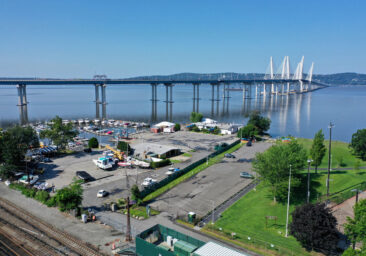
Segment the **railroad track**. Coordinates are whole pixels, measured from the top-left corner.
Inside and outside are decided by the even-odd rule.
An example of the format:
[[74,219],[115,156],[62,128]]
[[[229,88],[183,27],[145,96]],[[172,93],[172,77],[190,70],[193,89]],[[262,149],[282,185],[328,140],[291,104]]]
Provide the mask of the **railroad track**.
[[[91,246],[86,244],[72,236],[64,232],[59,230],[53,226],[32,215],[28,212],[3,198],[0,198],[0,211],[2,211],[0,224],[10,226],[12,231],[39,245],[40,249],[46,253],[42,255],[74,255],[97,256],[104,255]],[[39,254],[28,254],[31,255],[41,255]]]

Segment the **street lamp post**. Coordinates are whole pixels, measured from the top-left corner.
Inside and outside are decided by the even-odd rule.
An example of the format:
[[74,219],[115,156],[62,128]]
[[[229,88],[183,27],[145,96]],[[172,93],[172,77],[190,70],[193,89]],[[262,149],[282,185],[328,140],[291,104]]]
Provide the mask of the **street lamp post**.
[[286,232],[285,237],[288,237],[288,229],[289,213],[290,198],[290,194],[291,178],[291,173],[292,165],[290,165],[289,179],[288,194],[288,198],[287,211],[286,226]]
[[355,201],[357,205],[358,202],[358,198],[359,192],[363,192],[358,189],[352,189],[351,192],[356,192],[356,200]]
[[307,159],[308,165],[308,174],[307,189],[307,203],[311,202],[310,201],[310,165],[313,160],[309,159],[308,161]]
[[334,125],[331,121],[328,127],[329,129],[329,146],[328,163],[328,169],[327,186],[327,199],[329,199],[329,187],[330,183],[329,185],[330,176],[331,160],[331,143],[332,129],[334,126]]

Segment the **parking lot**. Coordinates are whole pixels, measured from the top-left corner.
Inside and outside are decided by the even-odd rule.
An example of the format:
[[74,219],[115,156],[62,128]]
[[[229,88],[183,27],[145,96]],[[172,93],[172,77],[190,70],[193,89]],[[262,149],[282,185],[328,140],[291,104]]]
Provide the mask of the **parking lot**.
[[[40,167],[45,168],[45,173],[41,176],[41,180],[46,181],[50,186],[54,185],[56,190],[69,185],[76,176],[76,171],[85,171],[95,178],[95,181],[84,184],[83,205],[87,207],[99,208],[106,202],[115,201],[120,198],[129,196],[132,185],[137,184],[142,189],[141,184],[145,178],[149,177],[159,181],[167,177],[166,173],[170,167],[179,168],[181,169],[198,160],[205,157],[214,151],[214,146],[222,142],[231,143],[237,139],[235,136],[220,136],[182,131],[177,133],[167,134],[161,134],[143,133],[136,135],[139,136],[131,141],[131,147],[135,143],[155,143],[177,147],[184,152],[188,152],[192,157],[183,157],[184,161],[167,166],[156,170],[136,168],[131,169],[123,168],[116,168],[110,171],[105,171],[96,167],[92,160],[102,156],[102,151],[94,149],[92,153],[79,152],[74,154],[51,159],[52,163],[41,163]],[[97,191],[103,189],[110,193],[108,197],[100,198],[96,197]]]
[[254,175],[251,169],[251,161],[257,152],[263,152],[272,144],[265,142],[254,143],[252,147],[243,146],[233,154],[236,158],[224,158],[221,162],[210,167],[188,180],[180,184],[156,199],[151,205],[155,209],[168,212],[174,215],[185,215],[189,212],[192,211],[202,216],[212,210],[214,206],[218,206],[250,183],[251,179],[240,178],[240,172],[244,171]]

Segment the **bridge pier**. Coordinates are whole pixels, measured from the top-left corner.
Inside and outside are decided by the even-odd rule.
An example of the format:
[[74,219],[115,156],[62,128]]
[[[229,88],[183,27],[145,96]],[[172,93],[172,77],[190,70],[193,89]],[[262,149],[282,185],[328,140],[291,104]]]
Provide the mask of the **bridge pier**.
[[223,106],[222,113],[223,115],[227,113],[228,113],[229,103],[229,97],[230,99],[229,91],[230,93],[229,88],[229,84],[224,84],[223,89]]
[[[106,104],[107,106],[106,97],[106,84],[95,84],[95,94],[96,112],[96,118],[100,119],[100,105],[102,105],[102,118],[103,120],[107,118],[106,113]],[[100,93],[101,91],[101,101],[100,98]],[[100,87],[100,92],[99,93],[99,89]]]
[[171,84],[164,84],[166,89],[166,101],[165,99],[166,105],[166,120],[172,121],[172,110],[173,104],[172,91],[173,85]]
[[199,94],[199,88],[200,84],[198,83],[193,83],[193,112],[199,112],[199,99],[200,101]]
[[157,100],[158,102],[157,95],[157,88],[158,84],[151,84],[152,94],[151,103],[152,101],[152,106],[151,121],[153,122],[157,120]]
[[19,84],[17,85],[18,97],[19,116],[19,121],[21,125],[27,124],[28,122],[28,115],[27,106],[28,102],[27,101],[26,88],[26,84]]
[[96,118],[99,119],[100,117],[100,106],[99,91],[99,84],[96,84],[94,85],[95,89],[95,97],[96,113]]

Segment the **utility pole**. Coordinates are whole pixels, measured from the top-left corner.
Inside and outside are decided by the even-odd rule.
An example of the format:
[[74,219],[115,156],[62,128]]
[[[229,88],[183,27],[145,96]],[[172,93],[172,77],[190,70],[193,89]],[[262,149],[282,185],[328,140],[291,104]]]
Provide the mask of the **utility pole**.
[[290,194],[291,178],[291,171],[292,165],[290,165],[289,179],[288,194],[288,198],[287,211],[286,226],[286,232],[285,237],[288,237],[288,229],[289,213],[290,198]]
[[310,159],[306,162],[308,162],[308,174],[307,189],[307,203],[311,202],[310,201],[310,165],[313,160]]
[[211,200],[212,204],[212,224],[214,224],[214,217],[215,211],[214,213],[215,207],[214,202],[215,201]]
[[132,241],[131,235],[130,218],[130,201],[128,196],[127,198],[127,225],[126,238],[126,242],[128,242]]
[[327,186],[327,199],[329,199],[329,187],[330,176],[331,160],[331,143],[332,129],[334,126],[334,125],[331,121],[328,127],[329,129],[329,144],[328,165],[328,169]]

